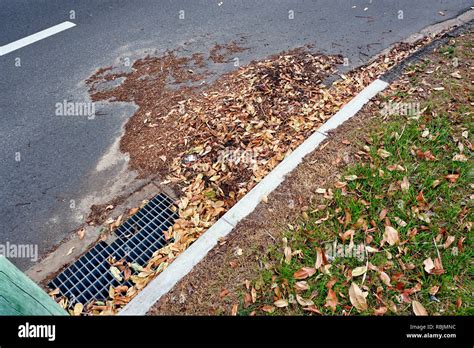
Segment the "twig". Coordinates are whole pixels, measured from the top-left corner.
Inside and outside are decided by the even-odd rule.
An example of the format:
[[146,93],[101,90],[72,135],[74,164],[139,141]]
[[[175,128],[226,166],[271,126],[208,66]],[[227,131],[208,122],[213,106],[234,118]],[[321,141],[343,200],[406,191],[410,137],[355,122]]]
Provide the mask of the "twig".
[[403,127],[401,134],[399,135],[397,141],[400,140],[405,130],[406,126],[406,124],[404,124]]
[[269,233],[266,231],[265,232],[266,234],[274,240],[272,241],[276,241],[275,237],[274,237]]
[[436,242],[434,237],[433,236],[433,241],[436,248],[438,257],[441,267],[442,268],[443,268],[441,256],[439,250],[439,249]]

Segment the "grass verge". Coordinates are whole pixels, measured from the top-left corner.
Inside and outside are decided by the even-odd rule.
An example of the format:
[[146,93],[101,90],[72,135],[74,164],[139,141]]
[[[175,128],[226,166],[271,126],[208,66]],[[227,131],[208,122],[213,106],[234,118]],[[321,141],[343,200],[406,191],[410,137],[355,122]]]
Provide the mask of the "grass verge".
[[[246,281],[240,294],[240,303],[234,306],[233,312],[243,315],[254,314],[282,315],[317,314],[403,315],[408,314],[425,315],[473,315],[472,228],[472,194],[474,170],[472,164],[472,117],[473,95],[472,80],[474,35],[470,33],[453,40],[425,59],[407,68],[404,74],[378,101],[386,107],[382,110],[384,122],[372,127],[358,144],[359,161],[346,167],[340,174],[339,180],[327,187],[321,187],[316,190],[321,199],[287,227],[275,244],[267,250],[263,258],[263,266],[252,281]],[[380,107],[374,107],[372,112],[380,112]]]

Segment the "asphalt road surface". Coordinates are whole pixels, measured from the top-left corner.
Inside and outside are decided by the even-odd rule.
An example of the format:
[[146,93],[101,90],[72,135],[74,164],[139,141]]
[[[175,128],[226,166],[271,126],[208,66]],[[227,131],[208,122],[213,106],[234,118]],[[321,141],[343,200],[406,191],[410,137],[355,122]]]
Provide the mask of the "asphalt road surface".
[[[133,105],[116,104],[98,106],[96,112],[101,114],[92,119],[84,116],[57,116],[55,105],[64,101],[89,102],[88,95],[84,82],[96,69],[116,64],[126,58],[133,60],[147,53],[160,52],[182,46],[191,52],[205,52],[215,43],[226,43],[244,37],[248,50],[239,55],[241,64],[291,48],[312,44],[322,52],[347,56],[352,66],[359,65],[391,44],[401,40],[429,25],[452,18],[469,9],[473,1],[463,0],[372,0],[230,1],[198,1],[62,0],[53,1],[37,0],[0,0],[0,47],[66,21],[76,23],[74,27],[4,55],[0,56],[0,243],[37,244],[40,256],[73,232],[83,221],[91,204],[105,202],[134,180],[135,174],[126,170],[126,161],[115,150],[123,125],[135,109]],[[35,262],[27,258],[13,258],[13,262],[24,270]],[[219,73],[228,68],[224,64],[213,68]],[[289,18],[289,10],[294,11],[294,19]],[[178,18],[181,10],[185,10],[183,19]],[[403,19],[399,19],[399,10],[403,11]]]

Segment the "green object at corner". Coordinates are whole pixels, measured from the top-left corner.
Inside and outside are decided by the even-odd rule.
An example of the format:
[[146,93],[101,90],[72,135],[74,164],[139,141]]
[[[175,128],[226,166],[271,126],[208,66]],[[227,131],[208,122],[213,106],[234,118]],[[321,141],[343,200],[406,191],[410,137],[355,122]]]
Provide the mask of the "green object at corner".
[[6,258],[0,255],[0,316],[19,315],[68,315],[68,313],[62,308],[45,292]]

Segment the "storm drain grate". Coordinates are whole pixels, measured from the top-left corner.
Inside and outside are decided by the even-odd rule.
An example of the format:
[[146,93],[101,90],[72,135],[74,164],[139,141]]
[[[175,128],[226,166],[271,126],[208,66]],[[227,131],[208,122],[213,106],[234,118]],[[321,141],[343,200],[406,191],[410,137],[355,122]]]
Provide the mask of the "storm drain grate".
[[164,194],[159,194],[118,228],[115,233],[118,238],[110,244],[101,241],[48,284],[51,289],[59,289],[61,294],[67,297],[71,304],[79,303],[86,304],[93,300],[107,300],[110,286],[132,285],[130,281],[119,281],[114,278],[110,270],[109,259],[122,260],[144,266],[149,260],[154,252],[167,244],[163,232],[168,230],[174,223],[178,216],[177,209],[173,209],[173,201]]

